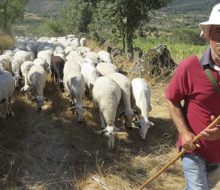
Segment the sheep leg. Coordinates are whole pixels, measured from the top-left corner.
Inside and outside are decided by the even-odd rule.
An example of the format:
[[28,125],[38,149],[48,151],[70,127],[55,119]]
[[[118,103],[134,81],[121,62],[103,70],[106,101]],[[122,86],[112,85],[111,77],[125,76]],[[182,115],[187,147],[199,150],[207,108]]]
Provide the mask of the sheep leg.
[[7,101],[6,101],[2,103],[2,117],[5,118],[7,117]]
[[93,99],[92,98],[92,90],[93,86],[91,84],[89,87],[89,100]]
[[8,105],[8,115],[10,116],[14,116],[14,114],[12,110],[11,103],[11,98],[9,98]]
[[55,77],[53,72],[51,72],[51,77],[53,86],[55,84],[55,80],[54,77]]
[[106,128],[105,127],[105,121],[102,113],[100,112],[99,111],[101,124],[102,129]]

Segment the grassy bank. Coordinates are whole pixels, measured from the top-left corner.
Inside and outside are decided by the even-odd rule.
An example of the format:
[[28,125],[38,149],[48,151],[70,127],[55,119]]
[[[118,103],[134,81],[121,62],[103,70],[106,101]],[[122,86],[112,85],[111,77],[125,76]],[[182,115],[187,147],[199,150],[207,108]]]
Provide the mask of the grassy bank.
[[149,49],[161,44],[163,44],[167,46],[170,52],[172,57],[177,64],[180,60],[181,60],[191,55],[196,55],[200,56],[203,51],[207,48],[207,45],[199,45],[180,42],[175,42],[174,43],[172,37],[163,35],[158,38],[157,38],[150,36],[143,38],[137,38],[134,42],[134,46],[140,47],[142,50],[146,51]]

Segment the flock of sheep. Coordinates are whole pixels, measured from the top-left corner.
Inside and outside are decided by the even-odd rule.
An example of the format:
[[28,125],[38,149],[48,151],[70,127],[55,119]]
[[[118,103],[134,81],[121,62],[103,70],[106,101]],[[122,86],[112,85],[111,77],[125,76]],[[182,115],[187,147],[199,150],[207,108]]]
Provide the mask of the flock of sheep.
[[0,56],[0,117],[5,118],[13,114],[11,106],[11,98],[16,87],[27,94],[32,93],[34,102],[36,101],[38,111],[42,111],[42,106],[47,99],[44,96],[44,89],[49,74],[51,75],[53,84],[58,86],[62,92],[66,92],[71,102],[73,111],[76,113],[77,119],[81,123],[84,119],[84,109],[83,100],[85,95],[85,91],[88,90],[88,97],[99,110],[100,119],[102,128],[101,132],[108,138],[108,148],[114,148],[114,142],[117,129],[115,125],[116,119],[123,116],[125,127],[130,128],[134,123],[140,126],[140,133],[141,139],[145,139],[146,134],[150,126],[155,125],[149,119],[149,111],[151,110],[150,101],[151,92],[149,87],[143,78],[136,78],[131,81],[128,77],[120,73],[119,70],[112,60],[109,52],[102,50],[98,52],[93,52],[90,48],[86,47],[86,38],[78,39],[74,34],[61,37],[42,37],[34,39],[26,37],[17,37],[16,45],[10,50],[5,50]]

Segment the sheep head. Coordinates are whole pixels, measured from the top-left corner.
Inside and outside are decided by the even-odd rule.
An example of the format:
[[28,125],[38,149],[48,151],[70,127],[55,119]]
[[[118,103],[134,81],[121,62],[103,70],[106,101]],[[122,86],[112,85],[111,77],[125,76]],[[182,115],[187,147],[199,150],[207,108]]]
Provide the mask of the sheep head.
[[85,109],[81,106],[73,106],[73,111],[76,113],[78,122],[83,122],[84,120],[84,115]]
[[154,124],[154,123],[145,118],[142,118],[136,122],[140,125],[140,128],[139,133],[142,140],[145,140],[146,136],[147,133],[149,128],[155,125]]
[[37,97],[32,100],[35,101],[36,101],[37,105],[37,109],[38,113],[40,111],[42,111],[42,107],[44,103],[44,101],[48,101],[48,99],[42,96],[37,96]]
[[106,126],[104,130],[103,128],[103,132],[104,134],[108,139],[108,148],[112,149],[114,148],[115,138],[117,130],[118,129],[114,126],[107,126],[107,128]]

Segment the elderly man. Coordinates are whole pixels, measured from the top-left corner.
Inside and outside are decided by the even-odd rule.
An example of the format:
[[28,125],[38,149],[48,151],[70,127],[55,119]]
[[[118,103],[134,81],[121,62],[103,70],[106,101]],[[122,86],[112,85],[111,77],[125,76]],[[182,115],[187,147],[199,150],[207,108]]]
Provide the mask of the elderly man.
[[[185,176],[186,186],[185,190],[208,190],[214,187],[219,190],[220,188],[217,183],[220,181],[220,126],[216,126],[212,129],[205,129],[220,113],[220,4],[216,4],[213,8],[208,21],[200,23],[201,33],[201,37],[208,41],[210,46],[200,59],[196,56],[191,56],[180,63],[175,72],[166,90],[166,96],[171,117],[178,131],[179,135],[178,143],[179,149],[184,148],[187,153],[182,158],[183,171]],[[200,133],[202,131],[202,138],[196,143],[192,143],[193,138]]]

